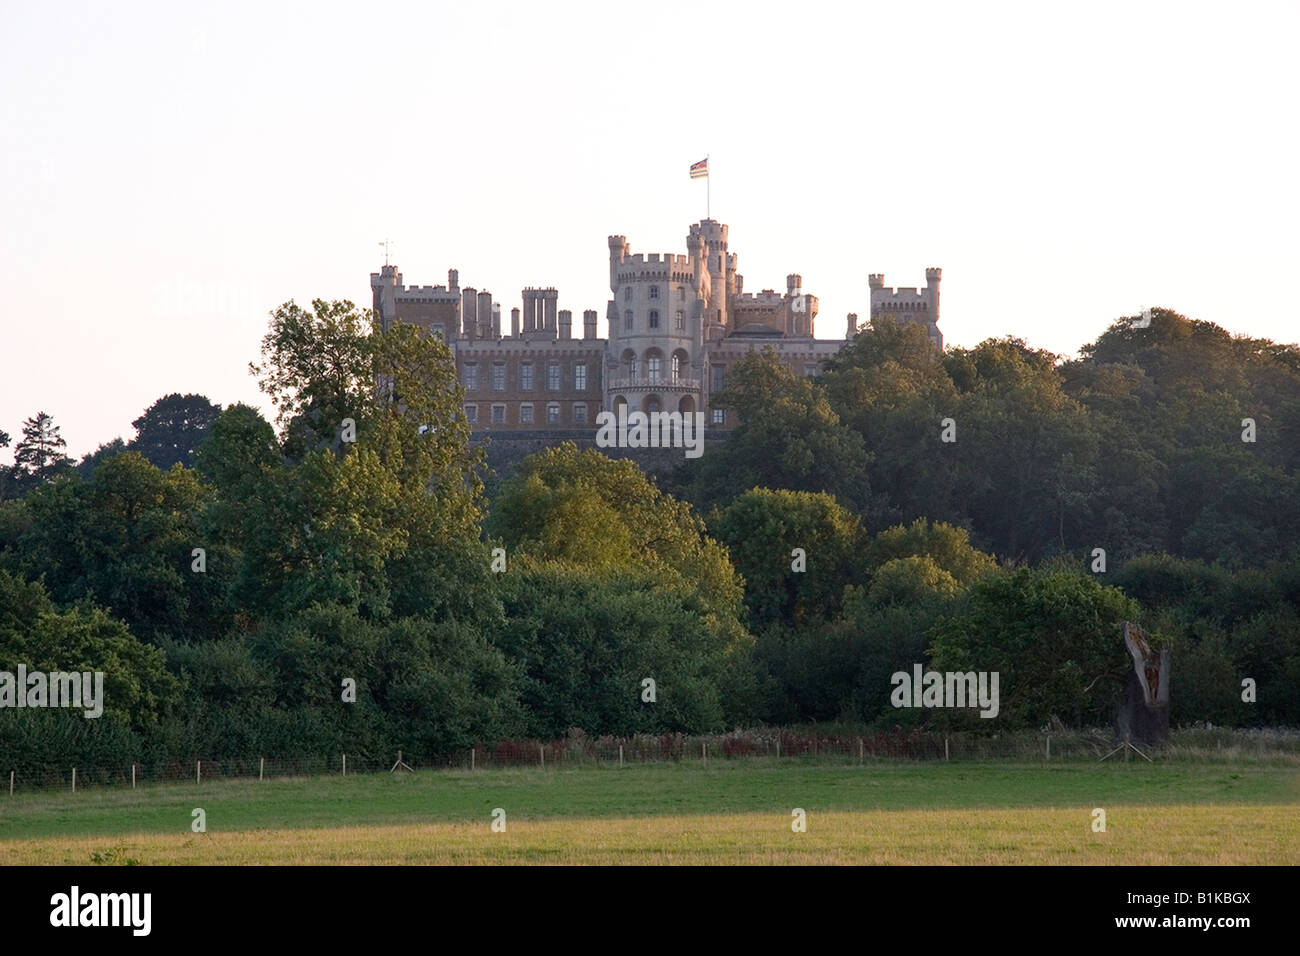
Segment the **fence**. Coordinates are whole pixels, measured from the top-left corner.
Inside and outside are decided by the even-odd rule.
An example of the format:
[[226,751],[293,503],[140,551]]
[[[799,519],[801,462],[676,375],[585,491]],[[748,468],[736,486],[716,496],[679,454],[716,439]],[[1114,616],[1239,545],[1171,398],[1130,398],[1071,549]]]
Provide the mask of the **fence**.
[[[797,760],[855,764],[884,760],[940,760],[1097,761],[1116,749],[1112,733],[1100,730],[984,735],[961,733],[894,732],[858,734],[825,734],[773,729],[710,735],[666,734],[592,738],[578,731],[556,741],[508,740],[434,756],[344,754],[312,756],[180,761],[6,772],[9,793],[108,786],[137,787],[147,783],[191,781],[197,785],[226,780],[269,780],[330,775],[433,770],[472,770],[533,767],[547,768],[616,767],[653,763],[752,760]],[[1155,759],[1231,760],[1243,757],[1274,758],[1289,764],[1300,763],[1300,730],[1219,730],[1174,730],[1168,745],[1156,752],[1143,747]]]

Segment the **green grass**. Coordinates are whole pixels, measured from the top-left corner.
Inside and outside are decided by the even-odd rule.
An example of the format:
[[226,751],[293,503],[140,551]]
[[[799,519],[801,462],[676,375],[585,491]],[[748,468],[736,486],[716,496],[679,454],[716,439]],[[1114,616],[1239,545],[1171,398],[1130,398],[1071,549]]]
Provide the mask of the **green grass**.
[[492,808],[505,807],[511,821],[529,822],[789,813],[794,806],[816,813],[1044,809],[1111,807],[1295,807],[1300,818],[1300,769],[1257,763],[1234,765],[1157,764],[929,763],[878,762],[861,766],[760,759],[710,763],[658,764],[625,768],[537,769],[421,772],[409,777],[380,774],[275,780],[153,785],[133,790],[118,787],[0,797],[0,843],[146,834],[189,834],[192,808],[206,810],[208,833],[442,824],[487,824]]

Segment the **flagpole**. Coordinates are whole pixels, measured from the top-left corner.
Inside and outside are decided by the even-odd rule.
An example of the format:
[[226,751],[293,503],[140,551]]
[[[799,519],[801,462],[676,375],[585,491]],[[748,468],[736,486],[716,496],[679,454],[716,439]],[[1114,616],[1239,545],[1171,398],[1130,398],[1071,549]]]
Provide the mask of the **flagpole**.
[[707,166],[709,155],[706,153],[706,219],[711,219],[711,177]]

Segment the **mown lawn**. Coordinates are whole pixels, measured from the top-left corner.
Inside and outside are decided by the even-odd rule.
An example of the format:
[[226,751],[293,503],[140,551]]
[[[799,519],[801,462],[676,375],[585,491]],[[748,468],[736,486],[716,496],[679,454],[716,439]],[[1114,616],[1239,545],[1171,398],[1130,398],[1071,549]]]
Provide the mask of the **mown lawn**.
[[[611,768],[423,772],[401,778],[386,774],[97,789],[0,797],[0,863],[402,863],[585,862],[614,863],[976,863],[1220,864],[1300,863],[1300,771],[1293,766],[1196,764],[869,763],[863,767],[767,760]],[[807,811],[807,833],[791,832],[791,810]],[[192,809],[205,809],[207,833],[191,832]],[[1092,809],[1106,809],[1106,833],[1091,831]],[[506,833],[491,832],[491,812],[506,810]]]

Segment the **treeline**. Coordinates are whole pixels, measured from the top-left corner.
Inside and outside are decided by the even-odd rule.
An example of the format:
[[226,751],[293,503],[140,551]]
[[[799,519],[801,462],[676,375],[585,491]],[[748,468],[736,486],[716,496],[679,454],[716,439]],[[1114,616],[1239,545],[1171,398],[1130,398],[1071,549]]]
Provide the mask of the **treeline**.
[[[443,753],[510,737],[713,730],[765,722],[855,720],[886,727],[922,724],[1012,727],[1108,722],[1129,664],[1117,634],[1126,618],[1175,648],[1173,721],[1246,724],[1300,723],[1300,515],[1296,483],[1300,358],[1295,348],[1231,337],[1216,327],[1158,311],[1148,330],[1117,323],[1077,361],[1063,364],[1012,339],[939,354],[919,329],[882,322],[860,334],[821,378],[797,378],[761,352],[735,369],[724,397],[744,424],[660,487],[633,464],[567,445],[529,457],[486,498],[482,454],[471,449],[452,357],[444,345],[403,324],[384,330],[348,302],[277,309],[253,370],[277,413],[274,424],[248,405],[217,409],[200,396],[167,396],[136,421],[137,439],[104,445],[78,469],[26,456],[17,499],[0,503],[0,669],[104,670],[105,716],[95,721],[61,710],[0,710],[0,753],[25,768],[269,755]],[[890,675],[913,667],[1000,672],[1000,716],[890,706]],[[1254,681],[1256,701],[1242,701],[1242,680]]]

